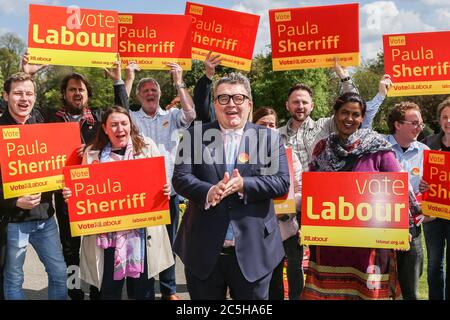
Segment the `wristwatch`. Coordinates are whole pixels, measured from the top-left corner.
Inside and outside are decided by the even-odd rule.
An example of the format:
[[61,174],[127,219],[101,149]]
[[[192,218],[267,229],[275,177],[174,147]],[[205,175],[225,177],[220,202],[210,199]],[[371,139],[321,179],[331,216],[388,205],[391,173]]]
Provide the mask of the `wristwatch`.
[[348,76],[344,78],[341,78],[340,80],[341,82],[345,82],[350,80],[351,78],[352,77]]
[[181,82],[180,84],[174,84],[174,86],[177,90],[182,88],[186,88],[187,86],[185,82]]

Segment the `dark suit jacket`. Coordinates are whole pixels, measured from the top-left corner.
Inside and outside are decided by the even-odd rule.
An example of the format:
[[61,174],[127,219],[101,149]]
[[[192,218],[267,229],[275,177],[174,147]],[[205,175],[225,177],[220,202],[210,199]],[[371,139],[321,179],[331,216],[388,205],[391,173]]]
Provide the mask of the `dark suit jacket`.
[[[222,179],[225,171],[223,144],[219,133],[219,141],[202,141],[210,138],[201,138],[208,129],[220,130],[218,121],[199,126],[195,126],[187,131],[179,145],[176,163],[172,182],[176,192],[190,201],[174,243],[174,251],[179,255],[185,266],[197,278],[206,279],[211,273],[218,260],[224,241],[228,225],[231,221],[234,230],[237,260],[244,277],[251,283],[270,273],[285,255],[276,218],[272,199],[287,193],[289,186],[289,175],[285,149],[275,131],[249,123],[245,127],[238,153],[237,167],[244,180],[244,198],[240,199],[237,193],[230,195],[214,207],[205,210],[207,194],[211,187]],[[276,169],[273,175],[262,175],[269,166]],[[263,158],[254,156],[265,153],[269,158],[270,162]],[[251,132],[259,132],[259,138],[255,139],[258,135],[248,138]],[[188,163],[196,157],[201,163]],[[190,160],[179,163],[183,157]],[[251,157],[246,162],[245,154]],[[214,157],[218,160],[211,164]]]

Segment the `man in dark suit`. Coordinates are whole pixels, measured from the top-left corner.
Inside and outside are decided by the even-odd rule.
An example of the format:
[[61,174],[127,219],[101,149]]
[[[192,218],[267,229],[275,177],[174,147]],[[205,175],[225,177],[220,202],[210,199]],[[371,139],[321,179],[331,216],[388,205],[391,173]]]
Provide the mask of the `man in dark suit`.
[[268,299],[268,290],[272,272],[284,255],[283,248],[272,199],[287,193],[289,186],[289,172],[284,148],[277,133],[272,130],[247,122],[252,111],[252,101],[249,80],[241,74],[232,73],[218,81],[214,88],[214,105],[217,121],[200,126],[195,126],[188,130],[180,143],[172,182],[176,192],[189,200],[188,209],[184,216],[174,247],[175,253],[179,255],[185,266],[187,284],[191,299],[225,299],[228,286],[233,299]]

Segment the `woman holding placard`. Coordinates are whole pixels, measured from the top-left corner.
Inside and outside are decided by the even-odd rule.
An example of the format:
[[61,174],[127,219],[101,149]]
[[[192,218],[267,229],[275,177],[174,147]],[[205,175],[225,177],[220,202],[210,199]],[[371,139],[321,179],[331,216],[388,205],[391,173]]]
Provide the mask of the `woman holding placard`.
[[[384,299],[396,298],[400,296],[400,291],[397,277],[396,256],[394,250],[384,249],[348,247],[316,246],[310,246],[310,260],[307,272],[306,282],[302,297],[304,299],[333,299],[337,300]],[[347,93],[340,96],[336,101],[334,107],[334,115],[336,123],[337,131],[317,143],[314,149],[312,161],[310,165],[310,171],[351,172],[399,172],[401,169],[390,144],[380,134],[368,129],[360,129],[366,110],[366,102],[356,93]]]
[[[102,300],[120,300],[124,279],[134,282],[135,297],[140,300],[151,300],[155,299],[154,284],[154,276],[171,266],[174,262],[167,231],[164,225],[145,228],[113,232],[82,237],[80,271],[81,279],[99,288]],[[127,160],[159,156],[158,148],[152,140],[140,136],[137,129],[132,122],[128,112],[122,107],[115,106],[107,109],[103,117],[101,126],[94,141],[85,151],[83,158],[83,164],[89,164],[97,162],[103,162]],[[65,199],[73,195],[70,189],[64,187],[63,194]],[[163,188],[164,195],[170,196],[170,184],[165,184]]]

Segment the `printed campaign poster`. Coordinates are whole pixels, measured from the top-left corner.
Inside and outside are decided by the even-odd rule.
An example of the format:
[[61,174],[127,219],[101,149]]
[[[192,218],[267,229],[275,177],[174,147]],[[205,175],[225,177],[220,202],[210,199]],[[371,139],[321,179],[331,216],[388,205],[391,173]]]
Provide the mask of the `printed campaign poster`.
[[179,64],[183,70],[191,70],[192,62],[192,41],[191,37],[192,29],[192,21],[190,17],[183,15],[151,14],[119,13],[119,51],[123,68],[127,65],[129,61],[135,61],[144,69],[164,70],[169,68],[166,65],[167,62],[174,62]]
[[359,4],[348,4],[325,6],[269,10],[269,15],[272,50],[272,63],[274,71],[313,68],[334,67],[336,57],[341,66],[358,66],[360,62],[359,43]]
[[274,208],[276,214],[296,214],[296,204],[295,199],[294,182],[295,176],[293,166],[293,153],[292,148],[286,148],[286,155],[288,160],[288,164],[290,177],[290,186],[289,190],[287,194],[281,197],[274,199]]
[[450,43],[450,31],[437,32],[415,33],[401,34],[383,35],[385,73],[390,74],[393,84],[388,93],[389,96],[404,96],[425,95],[446,94],[450,93],[450,52],[445,44]]
[[409,226],[408,177],[406,172],[388,172],[384,173],[360,172],[304,172],[302,176],[302,213],[301,240],[303,244],[326,246],[361,247],[370,248],[403,249],[409,249]]
[[[33,124],[9,126],[2,126],[0,140],[0,158],[4,198],[11,198],[31,194],[62,189],[62,171],[64,166],[80,164],[81,160],[77,154],[77,150],[81,145],[79,123],[53,123],[51,124]],[[61,137],[64,137],[64,143],[61,143]]]
[[422,201],[422,210],[424,214],[445,219],[450,220],[450,152],[437,151],[431,150],[424,150],[424,171],[423,178],[429,185],[429,190],[423,194]]
[[45,64],[90,67],[111,67],[116,60],[118,49],[118,37],[117,33],[118,27],[118,13],[114,11],[86,9],[75,6],[65,7],[50,6],[30,4],[29,9],[29,18],[28,41],[29,62],[33,64]]
[[204,61],[209,51],[220,54],[222,59],[221,65],[245,71],[250,71],[257,31],[260,17],[257,15],[194,3],[187,2],[186,7],[185,14],[192,16],[192,58]]
[[166,183],[164,157],[149,158],[123,161],[118,161],[68,167],[64,168],[65,185],[72,190],[72,196],[68,200],[69,217],[72,236],[86,235],[140,228],[156,225],[170,224],[169,202],[168,197],[163,194],[163,187]]

